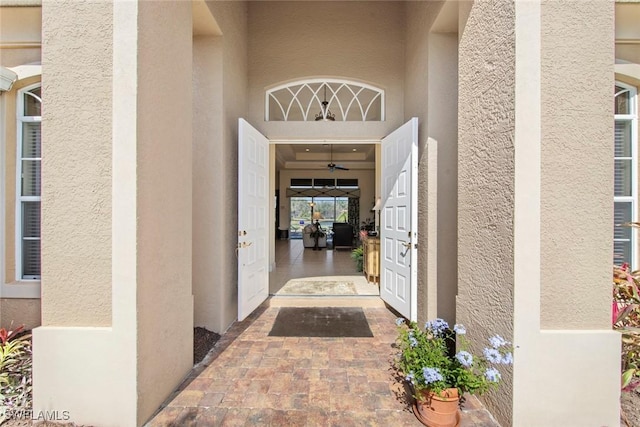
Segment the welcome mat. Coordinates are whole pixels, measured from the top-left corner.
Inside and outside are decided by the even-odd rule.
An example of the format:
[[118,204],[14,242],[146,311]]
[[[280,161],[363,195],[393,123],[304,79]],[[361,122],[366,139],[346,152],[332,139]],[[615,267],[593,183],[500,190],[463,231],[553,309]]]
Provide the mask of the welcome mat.
[[374,337],[362,308],[358,307],[284,307],[279,310],[269,336],[288,337]]
[[353,282],[345,281],[322,281],[300,280],[290,280],[276,293],[279,295],[357,295],[357,290],[355,285]]

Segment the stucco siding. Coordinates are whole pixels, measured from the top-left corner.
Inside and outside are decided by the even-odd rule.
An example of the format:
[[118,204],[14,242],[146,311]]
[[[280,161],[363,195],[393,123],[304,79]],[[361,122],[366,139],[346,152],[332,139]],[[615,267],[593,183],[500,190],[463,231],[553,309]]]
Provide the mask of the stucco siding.
[[[515,50],[514,27],[514,3],[509,1],[479,1],[472,4],[465,27],[460,29],[459,55],[458,142],[458,280],[457,321],[467,326],[471,339],[475,341],[496,333],[511,341],[513,333],[513,260],[514,166]],[[510,425],[512,406],[510,390],[513,384],[510,375],[504,374],[500,392],[485,394],[484,401],[493,415],[504,425]]]
[[101,1],[74,3],[70,14],[68,2],[47,2],[43,7],[43,96],[47,101],[42,124],[43,153],[42,168],[42,265],[43,324],[62,326],[107,326],[111,324],[111,91],[112,65],[112,21],[104,18],[112,15],[112,5]]
[[611,4],[599,1],[574,1],[562,2],[544,1],[542,9],[541,61],[542,107],[542,170],[541,193],[542,214],[541,245],[542,263],[541,322],[544,329],[575,329],[608,328],[610,324],[610,313],[604,308],[610,306],[611,288],[613,169],[613,105],[612,100],[614,83],[612,66],[614,59],[611,43],[614,24]]
[[154,411],[186,374],[193,364],[193,308],[191,284],[192,252],[192,54],[191,5],[187,2],[141,2],[139,6],[138,31],[137,188],[137,335],[138,424],[144,422]]

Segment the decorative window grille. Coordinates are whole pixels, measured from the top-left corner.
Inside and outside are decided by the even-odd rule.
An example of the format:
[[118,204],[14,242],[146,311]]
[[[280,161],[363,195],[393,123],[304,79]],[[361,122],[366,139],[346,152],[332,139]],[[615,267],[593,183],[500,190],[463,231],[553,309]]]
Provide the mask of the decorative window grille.
[[637,93],[635,89],[621,83],[616,83],[615,90],[615,121],[614,146],[614,264],[619,265],[626,262],[636,269],[636,234],[633,228],[621,225],[630,222],[637,221],[638,176],[637,165],[638,118],[636,108],[636,102]]
[[371,85],[340,79],[312,79],[290,83],[273,88],[266,92],[265,103],[265,121],[315,121],[318,114],[322,115],[324,111],[323,102],[327,101],[327,107],[335,116],[335,121],[384,121],[384,91]]
[[19,92],[18,103],[17,161],[16,166],[17,177],[16,182],[16,252],[17,276],[18,280],[40,279],[41,240],[40,227],[41,187],[41,89],[39,85],[26,88]]

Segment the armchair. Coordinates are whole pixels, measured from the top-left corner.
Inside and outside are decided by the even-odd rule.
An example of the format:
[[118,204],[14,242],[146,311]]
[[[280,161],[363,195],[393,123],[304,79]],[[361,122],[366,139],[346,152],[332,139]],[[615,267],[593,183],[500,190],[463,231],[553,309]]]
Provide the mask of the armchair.
[[333,222],[333,248],[336,249],[341,248],[345,248],[352,249],[354,240],[354,231],[352,225],[348,223],[339,223]]
[[[309,225],[305,226],[302,233],[303,243],[304,248],[313,248],[315,245],[315,239],[311,235],[313,227],[310,223]],[[326,232],[323,237],[319,237],[318,242],[318,246],[321,248],[327,248],[327,237]]]

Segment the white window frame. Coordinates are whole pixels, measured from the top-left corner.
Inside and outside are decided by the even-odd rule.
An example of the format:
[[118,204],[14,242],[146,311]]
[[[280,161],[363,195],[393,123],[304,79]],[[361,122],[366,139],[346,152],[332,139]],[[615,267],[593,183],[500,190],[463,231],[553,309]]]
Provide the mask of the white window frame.
[[[630,109],[629,114],[614,114],[614,120],[616,123],[620,121],[626,121],[631,123],[631,158],[625,158],[615,157],[615,159],[626,160],[631,160],[631,196],[614,196],[614,202],[622,202],[631,203],[631,222],[638,222],[638,125],[637,98],[637,89],[634,87],[616,80],[615,86],[621,87],[630,94],[629,99],[629,103]],[[631,252],[630,266],[633,271],[638,268],[637,232],[636,228],[631,228]],[[620,92],[614,94],[614,100]]]
[[[41,202],[41,196],[22,196],[22,163],[23,123],[32,122],[41,122],[41,116],[24,116],[24,102],[25,96],[32,96],[37,98],[34,94],[25,95],[32,90],[42,86],[40,82],[23,88],[18,92],[17,107],[17,121],[16,162],[16,210],[15,233],[16,237],[15,244],[16,274],[16,281],[25,282],[29,282],[40,281],[40,277],[34,278],[23,278],[22,265],[22,202]],[[38,99],[41,103],[43,99]]]
[[[353,108],[361,113],[361,121],[365,121],[369,111],[376,100],[380,100],[380,121],[385,121],[385,91],[378,87],[368,84],[351,80],[332,78],[313,78],[294,81],[267,89],[265,93],[265,121],[271,121],[270,100],[273,99],[278,106],[283,116],[283,121],[289,121],[289,115],[292,108],[300,110],[304,121],[315,121],[315,114],[321,106],[324,99],[328,102],[328,109],[333,109],[337,121],[347,121],[348,112]],[[297,97],[304,88],[313,93],[308,104],[303,105]],[[369,90],[375,94],[366,106],[362,104],[358,96],[365,90]],[[352,97],[347,105],[343,105],[337,95],[342,89],[351,93]],[[287,92],[292,98],[285,106],[277,96],[280,91]],[[322,91],[325,87],[329,89],[326,100]],[[311,88],[310,85],[317,85],[316,89]]]

